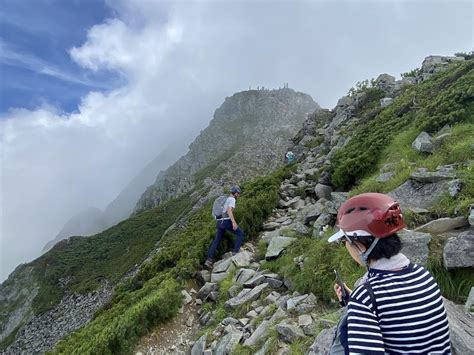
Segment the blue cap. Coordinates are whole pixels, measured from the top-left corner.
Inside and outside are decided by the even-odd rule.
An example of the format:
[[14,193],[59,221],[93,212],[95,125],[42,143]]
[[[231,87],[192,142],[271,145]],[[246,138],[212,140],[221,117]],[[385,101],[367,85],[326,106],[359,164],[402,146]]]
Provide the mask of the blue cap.
[[237,193],[241,193],[241,190],[239,186],[236,185],[231,188],[231,192],[232,194]]

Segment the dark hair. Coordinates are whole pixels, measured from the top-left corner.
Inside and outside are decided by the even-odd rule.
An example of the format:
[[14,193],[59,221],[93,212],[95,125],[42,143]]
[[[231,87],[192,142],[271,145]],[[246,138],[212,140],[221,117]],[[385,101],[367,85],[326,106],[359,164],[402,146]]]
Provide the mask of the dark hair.
[[[389,258],[399,253],[402,247],[400,238],[397,234],[393,234],[389,236],[380,239],[374,248],[369,255],[368,260],[377,260],[383,258]],[[358,236],[353,239],[359,242],[363,245],[368,249],[372,243],[375,237],[369,236]]]

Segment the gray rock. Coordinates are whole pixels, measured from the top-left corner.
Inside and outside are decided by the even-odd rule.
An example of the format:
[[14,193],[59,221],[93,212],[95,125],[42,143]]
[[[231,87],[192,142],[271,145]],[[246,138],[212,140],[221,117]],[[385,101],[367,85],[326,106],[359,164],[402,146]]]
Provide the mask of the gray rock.
[[388,181],[396,174],[393,172],[387,172],[379,175],[376,179],[377,182],[383,183]]
[[456,174],[452,172],[438,171],[433,172],[427,171],[416,171],[416,172],[411,173],[410,178],[416,181],[423,183],[432,183],[444,180],[451,180],[455,178]]
[[290,219],[290,217],[286,216],[282,216],[284,217],[277,218],[275,221],[275,222],[283,224],[281,223],[283,223]]
[[270,322],[273,324],[283,319],[289,318],[288,317],[288,313],[281,308],[282,307],[279,307],[270,319]]
[[400,203],[403,209],[419,208],[428,209],[435,205],[438,200],[444,193],[448,192],[449,185],[449,181],[445,180],[439,181],[435,183],[421,183],[410,179],[388,194]]
[[385,74],[381,74],[375,79],[374,84],[375,87],[380,89],[387,93],[391,93],[394,90],[396,78],[388,74],[384,73]]
[[235,325],[239,323],[240,322],[236,319],[232,317],[227,317],[221,321],[221,324],[225,326],[230,325],[228,324],[232,325]]
[[194,344],[191,350],[191,355],[201,355],[203,354],[206,347],[206,343],[207,333],[206,333],[197,340]]
[[302,303],[303,304],[298,304],[295,308],[296,312],[299,314],[306,314],[314,310],[315,306],[314,304]]
[[234,309],[244,304],[255,300],[259,298],[262,291],[268,287],[267,283],[259,285],[252,289],[245,289],[240,292],[236,297],[232,298],[225,302],[224,307],[228,310]]
[[211,276],[211,282],[213,283],[217,283],[223,280],[227,277],[228,273],[227,272],[224,272],[220,273],[212,273]]
[[453,354],[474,354],[474,316],[469,313],[465,313],[462,306],[455,304],[447,299],[443,299],[446,312],[448,317],[451,343]]
[[458,193],[462,190],[462,184],[461,180],[457,179],[450,181],[448,185],[448,192],[451,197],[456,197]]
[[268,353],[268,349],[269,349],[271,345],[271,341],[269,338],[264,344],[255,354],[256,355],[266,355]]
[[273,304],[277,302],[281,296],[280,293],[276,292],[277,291],[272,291],[263,301],[263,303],[264,305],[268,305]]
[[278,230],[264,232],[261,237],[261,239],[265,241],[268,245],[272,239],[281,235],[281,231],[280,229],[276,229]]
[[258,274],[256,275],[244,283],[244,287],[248,287],[252,288],[265,282],[265,276],[261,274]]
[[315,186],[314,191],[315,193],[318,198],[323,198],[327,200],[329,200],[331,197],[331,192],[333,192],[333,188],[330,186],[319,183]]
[[474,205],[471,205],[469,211],[469,215],[468,219],[470,226],[474,226]]
[[329,354],[330,349],[334,339],[336,332],[336,327],[333,327],[329,329],[323,329],[318,335],[315,339],[313,343],[310,347],[306,355],[323,355]]
[[243,334],[244,333],[234,328],[232,328],[230,332],[226,335],[219,341],[215,350],[215,354],[218,355],[227,355],[232,353],[232,352],[235,348],[242,338]]
[[233,285],[228,289],[228,293],[229,297],[236,297],[241,290],[242,289],[241,285]]
[[213,267],[212,273],[221,273],[226,272],[233,267],[232,261],[233,260],[229,258],[227,259],[221,260],[215,263]]
[[258,313],[254,310],[249,311],[246,315],[248,317],[253,319],[254,318],[258,317]]
[[268,334],[269,328],[270,328],[271,322],[267,320],[263,320],[250,337],[244,342],[244,346],[253,346],[262,340],[265,339]]
[[281,323],[276,326],[276,330],[280,336],[282,340],[288,343],[293,343],[299,339],[304,338],[305,338],[305,335],[301,329],[297,326],[293,324]]
[[203,270],[198,272],[198,279],[204,283],[209,282],[210,282],[211,279],[211,275],[209,271],[207,270]]
[[284,282],[278,279],[265,277],[265,282],[269,284],[269,288],[270,287],[274,289],[277,289],[282,287]]
[[196,297],[204,301],[205,300],[206,300],[211,292],[216,291],[217,291],[219,287],[217,283],[212,283],[206,282],[208,283],[204,284],[198,292],[197,296]]
[[431,233],[434,234],[446,232],[454,229],[463,227],[469,225],[468,220],[464,217],[458,217],[454,218],[442,218],[428,222],[428,223],[415,229],[415,231]]
[[287,310],[290,310],[294,308],[300,303],[305,300],[308,296],[307,294],[299,296],[298,296],[291,298],[287,301],[286,306]]
[[271,240],[266,253],[265,257],[267,260],[269,259],[278,257],[281,253],[284,250],[294,242],[298,239],[295,238],[283,237],[276,237]]
[[263,225],[263,229],[267,231],[272,231],[280,227],[280,224],[276,222],[268,222]]
[[474,286],[472,286],[470,291],[464,307],[466,312],[470,312],[472,313],[474,312],[473,308],[474,304]]
[[428,259],[429,248],[428,250],[428,245],[431,239],[431,235],[428,233],[409,231],[411,230],[404,230],[397,232],[401,240],[402,244],[402,248],[401,252],[407,256],[412,262],[417,263],[425,266]]
[[181,293],[183,296],[183,304],[187,305],[188,304],[191,302],[192,302],[193,298],[192,297],[186,290],[182,290]]
[[308,224],[311,222],[315,221],[321,214],[324,210],[324,206],[319,200],[316,204],[305,207],[304,212],[304,224]]
[[252,269],[240,269],[234,277],[234,282],[238,284],[242,285],[249,280],[255,275],[256,271]]
[[313,226],[314,227],[313,232],[313,237],[320,237],[321,235],[322,228],[328,225],[332,225],[335,220],[335,219],[334,215],[326,212],[322,212],[322,213],[316,220]]
[[310,234],[310,229],[300,222],[298,220],[292,227],[293,230],[298,233],[302,235],[306,235]]
[[250,264],[254,256],[254,254],[248,251],[242,251],[233,256],[231,260],[237,268],[239,268],[248,267]]
[[443,257],[444,265],[447,269],[457,268],[474,267],[474,228],[470,228],[469,230],[464,232],[460,234],[456,237],[449,238],[445,245],[443,253]]
[[307,314],[303,314],[305,315],[300,315],[298,318],[298,324],[301,328],[303,326],[312,324],[313,322],[311,315]]
[[421,152],[432,153],[434,149],[434,146],[432,138],[429,134],[423,131],[418,136],[412,144],[412,147],[417,150]]

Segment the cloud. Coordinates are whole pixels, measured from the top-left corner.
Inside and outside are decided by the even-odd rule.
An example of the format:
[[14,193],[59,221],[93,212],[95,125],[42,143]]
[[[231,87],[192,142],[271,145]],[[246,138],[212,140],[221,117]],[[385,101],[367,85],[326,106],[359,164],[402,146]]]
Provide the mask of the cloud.
[[292,88],[311,94],[321,106],[330,107],[356,82],[386,72],[396,75],[418,66],[427,54],[447,54],[470,49],[472,16],[470,3],[435,2],[428,7],[422,2],[384,3],[372,2],[166,2],[131,0],[107,1],[115,16],[93,26],[88,30],[86,42],[64,49],[82,69],[81,75],[70,76],[68,72],[11,49],[2,54],[2,59],[66,81],[83,80],[90,73],[112,72],[124,79],[124,85],[118,88],[92,91],[82,97],[79,107],[72,113],[63,113],[47,102],[34,110],[12,109],[0,119],[2,214],[0,248],[0,279],[5,277],[15,265],[38,256],[43,245],[54,237],[66,220],[88,206],[105,207],[137,172],[169,143],[206,127],[215,109],[234,92],[258,86],[277,88],[288,82]]

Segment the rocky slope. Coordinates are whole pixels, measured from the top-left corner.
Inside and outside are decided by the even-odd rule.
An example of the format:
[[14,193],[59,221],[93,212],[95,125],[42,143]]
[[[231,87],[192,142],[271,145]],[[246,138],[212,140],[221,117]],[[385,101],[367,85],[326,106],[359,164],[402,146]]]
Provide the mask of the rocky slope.
[[276,90],[252,90],[238,93],[226,99],[222,106],[215,111],[214,118],[189,147],[189,152],[157,178],[155,184],[149,187],[137,203],[136,212],[154,207],[185,192],[192,190],[204,182],[206,191],[218,190],[222,193],[222,186],[238,183],[251,177],[265,174],[281,164],[288,145],[288,139],[292,138],[306,118],[308,113],[313,112],[318,106],[308,95],[287,88]]

